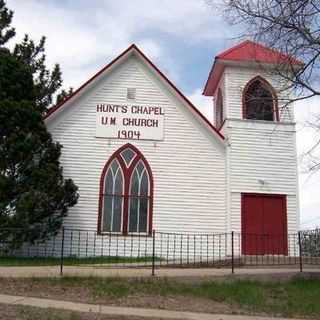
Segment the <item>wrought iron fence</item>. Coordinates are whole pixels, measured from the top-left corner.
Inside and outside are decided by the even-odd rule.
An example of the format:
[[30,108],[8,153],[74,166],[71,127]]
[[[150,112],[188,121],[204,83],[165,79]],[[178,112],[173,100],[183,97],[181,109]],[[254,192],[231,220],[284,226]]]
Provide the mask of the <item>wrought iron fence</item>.
[[22,230],[0,229],[0,265],[59,265],[61,274],[64,266],[88,266],[96,268],[119,268],[123,267],[150,268],[153,275],[156,269],[166,267],[197,268],[201,267],[214,268],[228,267],[234,272],[235,268],[267,266],[296,266],[301,271],[304,266],[320,266],[320,230],[306,231],[301,231],[295,234],[269,235],[242,234],[237,232],[214,234],[191,234],[160,232],[153,231],[152,235],[140,234],[133,234],[127,235],[106,233],[99,235],[94,231],[88,230],[63,228],[59,234],[47,241],[30,244],[25,243],[21,246],[16,246],[17,236]]

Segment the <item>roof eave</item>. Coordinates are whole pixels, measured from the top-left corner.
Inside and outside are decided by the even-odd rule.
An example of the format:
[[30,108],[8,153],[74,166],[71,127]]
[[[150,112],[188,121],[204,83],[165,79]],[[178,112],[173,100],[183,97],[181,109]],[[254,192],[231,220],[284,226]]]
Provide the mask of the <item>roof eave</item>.
[[219,131],[219,130],[214,127],[208,120],[192,103],[161,71],[142,51],[138,48],[136,48],[138,53],[142,58],[151,68],[153,70],[160,76],[162,80],[170,86],[173,91],[184,103],[188,105],[192,112],[194,112],[196,116],[200,118],[210,131],[213,131],[219,138],[220,139],[225,140],[225,138]]
[[[223,73],[224,65],[220,62],[224,62],[222,60],[217,57],[216,56],[213,65],[211,69],[207,80],[202,94],[205,96],[213,96],[221,77]],[[214,81],[214,85],[212,86],[209,85]],[[217,79],[218,80],[213,80],[216,75]]]
[[80,96],[84,89],[93,84],[100,79],[100,76],[104,76],[105,72],[109,71],[114,68],[131,54],[135,53],[141,57],[150,68],[156,72],[160,77],[176,94],[190,109],[202,122],[209,130],[215,134],[220,142],[224,142],[225,138],[208,120],[183,94],[158,68],[134,43],[129,47],[122,53],[99,71],[87,81],[83,84],[75,91],[68,97],[60,103],[56,105],[49,109],[47,113],[44,117],[45,123],[52,118],[54,114],[57,114],[57,111],[62,109],[71,103]]
[[48,109],[48,110],[44,117],[44,121],[48,119],[60,109],[65,106],[71,102],[77,97],[79,96],[83,89],[88,87],[88,86],[92,85],[97,81],[99,80],[100,76],[102,76],[107,69],[110,73],[110,71],[118,65],[118,64],[135,50],[138,48],[135,46],[137,45],[133,44],[129,47],[123,52],[109,63],[101,69],[91,77],[84,83],[79,87],[70,95],[59,103],[55,105]]
[[[205,96],[213,96],[216,90],[224,69],[227,66],[236,66],[249,67],[247,68],[254,67],[259,67],[269,69],[274,68],[275,65],[279,65],[279,63],[275,63],[258,61],[246,60],[224,59],[217,56],[215,59],[207,80],[202,94]],[[294,70],[299,70],[304,65],[301,63],[292,63],[291,66]],[[213,87],[209,85],[214,81]],[[282,67],[285,68],[285,62]],[[218,71],[218,67],[222,67]],[[216,76],[217,80],[213,80]],[[217,71],[219,73],[216,75]]]

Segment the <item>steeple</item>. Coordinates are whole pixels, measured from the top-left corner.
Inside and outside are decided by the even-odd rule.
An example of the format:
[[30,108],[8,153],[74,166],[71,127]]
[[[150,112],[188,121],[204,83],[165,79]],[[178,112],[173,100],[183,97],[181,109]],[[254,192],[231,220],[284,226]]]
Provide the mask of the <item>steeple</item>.
[[277,64],[275,65],[289,63],[292,65],[296,65],[298,66],[304,64],[297,59],[293,57],[280,52],[271,48],[269,48],[258,43],[248,40],[246,40],[237,45],[222,52],[215,57],[213,66],[211,70],[203,92],[204,96],[213,96],[216,89],[218,83],[225,68],[224,66],[238,64],[236,65],[261,64]]
[[214,123],[217,129],[221,130],[226,119],[233,119],[275,121],[293,121],[293,112],[287,108],[285,115],[280,112],[281,105],[277,101],[284,101],[285,99],[281,82],[281,78],[273,72],[279,65],[290,64],[291,66],[299,68],[303,63],[295,58],[252,41],[247,40],[217,55],[215,59],[203,92],[204,96],[210,96],[214,97]]

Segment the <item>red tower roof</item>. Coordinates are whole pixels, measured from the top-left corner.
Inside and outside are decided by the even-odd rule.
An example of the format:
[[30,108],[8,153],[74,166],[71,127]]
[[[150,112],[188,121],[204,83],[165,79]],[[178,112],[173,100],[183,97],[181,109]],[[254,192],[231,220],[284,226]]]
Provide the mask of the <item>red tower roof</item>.
[[302,64],[302,62],[297,60],[293,57],[280,52],[249,40],[243,42],[219,54],[216,58],[225,60],[240,61],[251,61],[263,63],[267,63],[276,64],[285,62],[289,62],[295,64]]
[[241,63],[244,62],[250,63],[279,64],[288,63],[296,65],[302,65],[303,63],[293,57],[280,52],[271,48],[266,47],[258,43],[248,40],[247,40],[217,55],[205,86],[203,94],[207,96],[212,96],[217,86],[224,69],[226,63],[233,61]]

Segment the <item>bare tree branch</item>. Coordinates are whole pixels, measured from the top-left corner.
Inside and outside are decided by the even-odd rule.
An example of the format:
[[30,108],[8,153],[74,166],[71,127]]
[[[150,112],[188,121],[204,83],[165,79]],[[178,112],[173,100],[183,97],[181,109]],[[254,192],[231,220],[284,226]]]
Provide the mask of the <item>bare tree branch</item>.
[[[244,29],[242,36],[246,37],[250,36],[254,40],[276,49],[284,53],[289,57],[297,56],[304,64],[297,68],[294,60],[289,58],[279,62],[279,67],[276,69],[280,76],[287,80],[288,85],[288,89],[295,89],[299,96],[304,95],[309,98],[311,92],[314,95],[320,95],[319,76],[316,71],[320,68],[320,4],[318,0],[228,0],[223,0],[225,16],[231,24],[240,24]],[[208,3],[213,5],[214,1],[207,1]]]
[[[216,0],[205,0],[207,4],[222,11],[228,22],[232,25],[237,25],[240,32],[240,38],[249,38],[268,47],[272,48],[284,54],[277,64],[275,64],[272,72],[278,75],[283,82],[283,86],[279,92],[292,92],[281,108],[285,109],[291,103],[297,101],[306,100],[320,95],[320,0],[221,0],[219,5]],[[320,169],[320,116],[313,118],[312,123],[307,123],[310,129],[317,130],[314,134],[319,134],[311,148],[304,154],[308,159],[308,168],[311,173]],[[297,59],[303,63],[297,65]]]

